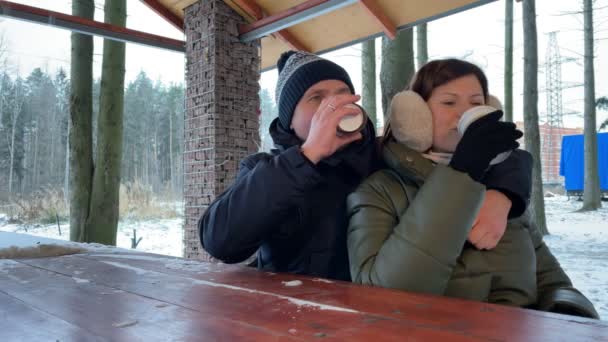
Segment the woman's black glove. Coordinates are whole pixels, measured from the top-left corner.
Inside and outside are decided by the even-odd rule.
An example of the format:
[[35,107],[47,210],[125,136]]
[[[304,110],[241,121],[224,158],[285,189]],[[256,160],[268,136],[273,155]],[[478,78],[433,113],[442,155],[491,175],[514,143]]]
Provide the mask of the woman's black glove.
[[490,162],[500,153],[509,151],[518,148],[519,144],[516,140],[522,137],[523,133],[516,129],[515,123],[507,122],[503,122],[499,121],[503,113],[499,110],[487,115],[475,121],[468,127],[457,146],[450,163],[451,167],[456,170],[467,173],[474,180],[479,182],[482,178],[489,167]]

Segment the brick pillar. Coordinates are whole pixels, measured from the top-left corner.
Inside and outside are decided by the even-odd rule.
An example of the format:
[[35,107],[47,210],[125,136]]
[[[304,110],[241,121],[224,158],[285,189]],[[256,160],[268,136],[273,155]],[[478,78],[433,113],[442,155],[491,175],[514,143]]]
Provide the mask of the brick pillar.
[[260,67],[259,42],[241,43],[238,39],[237,25],[246,21],[221,0],[201,0],[185,9],[186,59],[186,104],[184,148],[184,200],[185,208],[184,257],[209,260],[209,256],[202,250],[198,233],[197,221],[217,195],[221,194],[234,181],[240,160],[250,154],[258,151],[259,141],[259,85]]

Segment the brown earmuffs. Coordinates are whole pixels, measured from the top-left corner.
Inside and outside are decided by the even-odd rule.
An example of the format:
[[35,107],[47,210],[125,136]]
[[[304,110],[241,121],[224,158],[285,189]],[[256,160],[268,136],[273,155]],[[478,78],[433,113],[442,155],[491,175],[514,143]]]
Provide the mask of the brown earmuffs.
[[[417,93],[413,91],[408,90],[397,93],[391,101],[389,116],[385,131],[385,137],[391,134],[400,143],[418,152],[426,152],[432,147],[433,133],[433,123],[431,111],[424,99]],[[502,109],[502,105],[497,97],[489,94],[487,104],[497,109]]]

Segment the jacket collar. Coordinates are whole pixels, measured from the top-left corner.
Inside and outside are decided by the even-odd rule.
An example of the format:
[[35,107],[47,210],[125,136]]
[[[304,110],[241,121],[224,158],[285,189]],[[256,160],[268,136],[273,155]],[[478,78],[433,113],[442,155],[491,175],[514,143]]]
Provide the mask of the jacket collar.
[[396,172],[404,179],[408,179],[414,182],[419,186],[421,186],[433,170],[436,165],[431,161],[423,157],[421,153],[415,151],[396,141],[392,138],[389,139],[382,148],[382,153],[384,161],[388,167]]

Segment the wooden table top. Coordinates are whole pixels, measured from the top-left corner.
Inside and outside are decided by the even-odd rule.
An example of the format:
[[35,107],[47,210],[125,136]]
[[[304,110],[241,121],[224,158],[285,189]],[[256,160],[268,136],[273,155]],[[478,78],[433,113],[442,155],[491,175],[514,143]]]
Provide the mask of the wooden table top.
[[240,266],[213,264],[164,256],[108,249],[64,256],[24,259],[0,259],[0,341],[276,341],[328,340],[339,341],[573,341],[608,340],[608,322],[599,321],[482,303],[416,294],[301,276],[267,273]]

